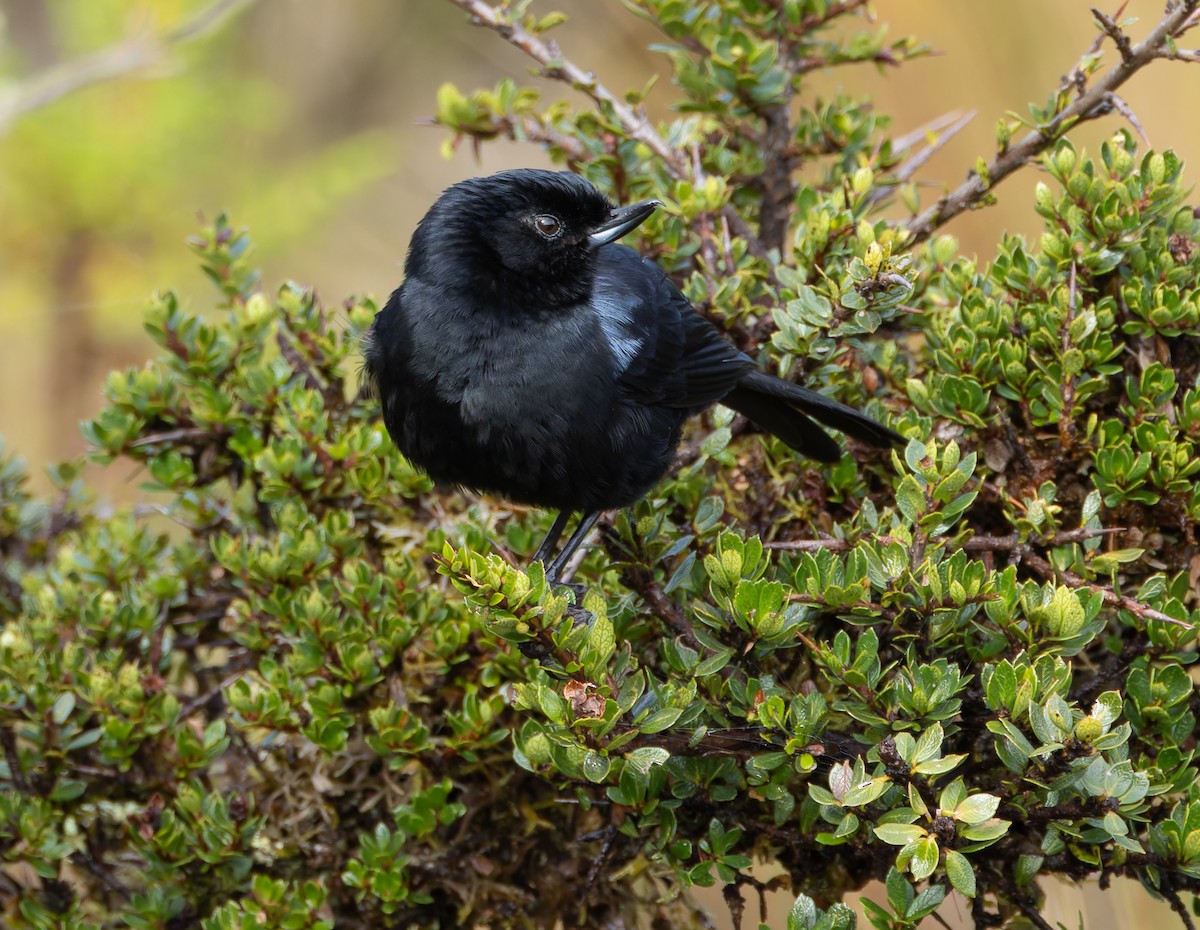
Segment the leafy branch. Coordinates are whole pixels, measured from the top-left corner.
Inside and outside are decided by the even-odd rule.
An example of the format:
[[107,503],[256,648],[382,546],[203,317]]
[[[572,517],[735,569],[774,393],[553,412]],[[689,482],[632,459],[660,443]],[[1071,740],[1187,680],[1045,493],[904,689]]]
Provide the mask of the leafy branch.
[[[647,146],[662,163],[672,177],[700,184],[703,180],[684,155],[672,148],[644,114],[622,101],[602,84],[593,72],[585,71],[564,56],[556,43],[544,41],[515,20],[507,10],[493,6],[481,0],[449,0],[454,4],[470,14],[472,23],[492,30],[540,64],[542,77],[564,82],[591,98],[602,112],[609,112],[631,138]],[[719,209],[719,214],[729,225],[731,232],[744,240],[752,253],[759,257],[765,257],[766,251],[762,243],[738,212],[728,204]]]

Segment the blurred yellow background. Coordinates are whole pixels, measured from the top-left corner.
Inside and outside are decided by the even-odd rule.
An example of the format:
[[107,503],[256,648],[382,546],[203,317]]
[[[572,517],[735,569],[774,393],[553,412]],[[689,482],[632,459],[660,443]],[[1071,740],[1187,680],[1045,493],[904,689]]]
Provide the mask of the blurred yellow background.
[[[204,216],[224,210],[252,232],[268,289],[288,278],[313,286],[333,306],[353,292],[384,296],[399,282],[409,231],[440,190],[454,180],[511,166],[548,164],[533,146],[493,145],[477,161],[467,146],[447,162],[438,155],[444,132],[419,122],[433,112],[436,88],[448,80],[467,90],[511,75],[561,97],[563,88],[528,76],[528,60],[493,34],[470,26],[461,10],[442,0],[245,0],[0,0],[0,434],[40,472],[47,462],[83,451],[77,423],[98,408],[106,371],[142,360],[151,348],[141,329],[142,306],[154,289],[176,287],[192,306],[203,308],[212,294],[183,243]],[[978,157],[994,153],[994,126],[1004,112],[1043,103],[1096,35],[1087,0],[1009,0],[987,3],[881,0],[871,6],[875,27],[929,42],[942,54],[882,72],[866,67],[812,75],[805,99],[844,90],[871,96],[903,134],[949,111],[977,110],[976,119],[924,167],[925,203],[961,181]],[[662,37],[615,0],[555,0],[534,8],[563,10],[572,20],[554,35],[566,54],[618,92],[667,73],[666,60],[646,47]],[[1200,66],[1162,61],[1135,75],[1122,93],[1156,148],[1173,148],[1196,170],[1200,146]],[[1040,227],[1031,203],[1038,172],[1028,169],[998,188],[999,205],[958,219],[948,227],[968,254],[989,257],[1002,231],[1036,235]],[[148,66],[80,89],[21,115],[11,105],[58,66],[77,74],[81,55],[117,48],[147,58]],[[1074,927],[1081,907],[1091,930],[1129,926],[1166,913],[1136,888],[1101,896],[1066,890],[1045,910],[1048,917]],[[1136,41],[1159,20],[1163,0],[1130,0],[1125,13]],[[1126,121],[1115,113],[1072,134],[1075,143],[1092,149]],[[218,9],[226,14],[190,40],[164,46],[154,38],[199,25]],[[674,91],[664,78],[649,99],[653,115],[666,119]],[[129,475],[123,472],[102,483],[119,496]],[[1107,67],[1118,57],[1109,42],[1103,56]]]

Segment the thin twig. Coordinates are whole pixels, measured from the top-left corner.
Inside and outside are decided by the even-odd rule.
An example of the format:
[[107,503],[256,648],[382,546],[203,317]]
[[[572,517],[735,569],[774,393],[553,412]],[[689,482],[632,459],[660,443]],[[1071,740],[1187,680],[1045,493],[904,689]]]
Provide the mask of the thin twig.
[[1031,923],[1040,930],[1056,930],[1053,926],[1046,920],[1032,902],[1027,900],[1026,896],[1014,887],[1008,897],[1022,912]]
[[1124,99],[1113,93],[1106,95],[1103,105],[1105,112],[1114,111],[1120,113],[1131,125],[1148,148],[1151,144],[1143,126],[1136,114]]
[[128,444],[128,448],[137,448],[155,444],[176,442],[181,440],[208,439],[215,438],[211,429],[198,427],[187,427],[146,435]]
[[180,708],[179,719],[185,719],[198,710],[202,708],[220,695],[224,690],[243,677],[252,665],[253,661],[239,663],[240,667],[235,671],[227,676],[209,690],[191,699]]
[[149,68],[161,62],[170,48],[187,43],[210,31],[240,6],[247,5],[253,0],[217,0],[182,24],[159,35],[134,35],[110,46],[78,57],[49,69],[26,80],[0,102],[0,134],[4,134],[18,118],[85,87]]
[[972,110],[960,116],[946,127],[944,131],[936,132],[937,137],[935,141],[914,153],[901,163],[888,179],[898,182],[905,182],[938,151],[973,120],[978,111]]
[[[898,153],[904,152],[922,142],[931,134],[940,134],[962,119],[965,114],[958,111],[951,111],[929,121],[892,140],[892,151]],[[972,116],[976,111],[971,111]]]
[[1175,60],[1191,62],[1200,62],[1200,49],[1176,49],[1173,51],[1169,49],[1165,49],[1160,52],[1158,57],[1168,60]]
[[973,111],[963,114],[953,112],[945,114],[893,141],[891,150],[895,153],[905,152],[930,135],[936,135],[935,141],[913,152],[889,174],[883,177],[868,195],[870,204],[876,204],[892,196],[896,187],[906,182],[937,152],[973,120],[978,111]]
[[990,162],[982,173],[973,172],[964,183],[907,224],[911,243],[923,241],[952,218],[974,206],[998,183],[1054,144],[1071,127],[1101,115],[1108,97],[1137,71],[1156,58],[1162,57],[1168,41],[1182,30],[1196,11],[1199,0],[1183,0],[1170,10],[1143,41],[1130,49],[1128,55],[1043,125],[1035,129]]
[[1178,893],[1174,888],[1169,887],[1159,888],[1160,892],[1169,903],[1171,908],[1182,921],[1186,930],[1196,930],[1195,924],[1191,918],[1187,907],[1182,901]]
[[1092,8],[1091,12],[1098,22],[1103,32],[1111,38],[1117,47],[1123,62],[1129,63],[1133,53],[1132,44],[1128,36],[1117,24],[1114,20],[1096,8]]
[[6,763],[10,773],[9,778],[14,788],[22,794],[31,794],[32,790],[22,767],[13,728],[8,726],[0,726],[0,745],[3,749]]
[[[704,648],[697,638],[692,625],[682,608],[668,597],[650,570],[640,565],[627,562],[622,566],[621,579],[628,588],[641,596],[652,613],[660,619],[675,635],[679,637],[691,648],[699,652]],[[628,554],[620,550],[622,545],[612,524],[606,518],[600,525],[601,541],[609,555],[615,559],[622,559]]]
[[118,879],[113,875],[109,864],[87,853],[78,852],[69,857],[70,861],[81,866],[97,878],[110,890],[126,900],[130,900],[134,894],[133,890]]
[[474,23],[494,30],[509,42],[542,65],[544,76],[564,81],[591,98],[603,108],[608,108],[631,136],[644,144],[673,169],[673,173],[682,176],[686,170],[686,163],[679,153],[671,148],[644,116],[639,114],[601,84],[594,73],[584,71],[562,55],[557,47],[545,42],[508,18],[506,11],[479,0],[449,0],[470,14]]

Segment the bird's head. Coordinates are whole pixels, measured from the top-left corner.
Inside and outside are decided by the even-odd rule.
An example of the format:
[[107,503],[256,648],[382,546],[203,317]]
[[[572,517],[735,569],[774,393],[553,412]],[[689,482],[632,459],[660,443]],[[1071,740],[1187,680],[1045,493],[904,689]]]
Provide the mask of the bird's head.
[[422,220],[413,237],[405,273],[451,289],[461,288],[520,309],[552,309],[585,299],[592,287],[596,249],[616,240],[643,222],[660,203],[652,200],[617,208],[589,182],[573,173],[522,168],[461,182],[447,189]]

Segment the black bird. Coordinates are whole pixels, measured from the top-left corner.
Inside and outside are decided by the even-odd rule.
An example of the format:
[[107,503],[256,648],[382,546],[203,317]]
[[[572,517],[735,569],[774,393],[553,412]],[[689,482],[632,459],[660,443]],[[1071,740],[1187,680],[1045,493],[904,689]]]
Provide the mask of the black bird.
[[692,307],[659,266],[614,241],[638,226],[661,204],[652,200],[616,208],[587,180],[567,172],[525,169],[464,181],[447,189],[418,224],[407,257],[404,280],[374,321],[365,349],[365,374],[381,400],[385,425],[399,449],[436,481],[499,494],[511,500],[561,511],[534,559],[549,560],[572,512],[582,512],[579,527],[546,572],[554,580],[603,510],[630,505],[645,495],[669,469],[686,419],[719,401],[738,411],[800,453],[823,462],[837,461],[842,450],[812,419],[881,448],[904,440],[900,435],[859,412],[815,392],[764,373]]

